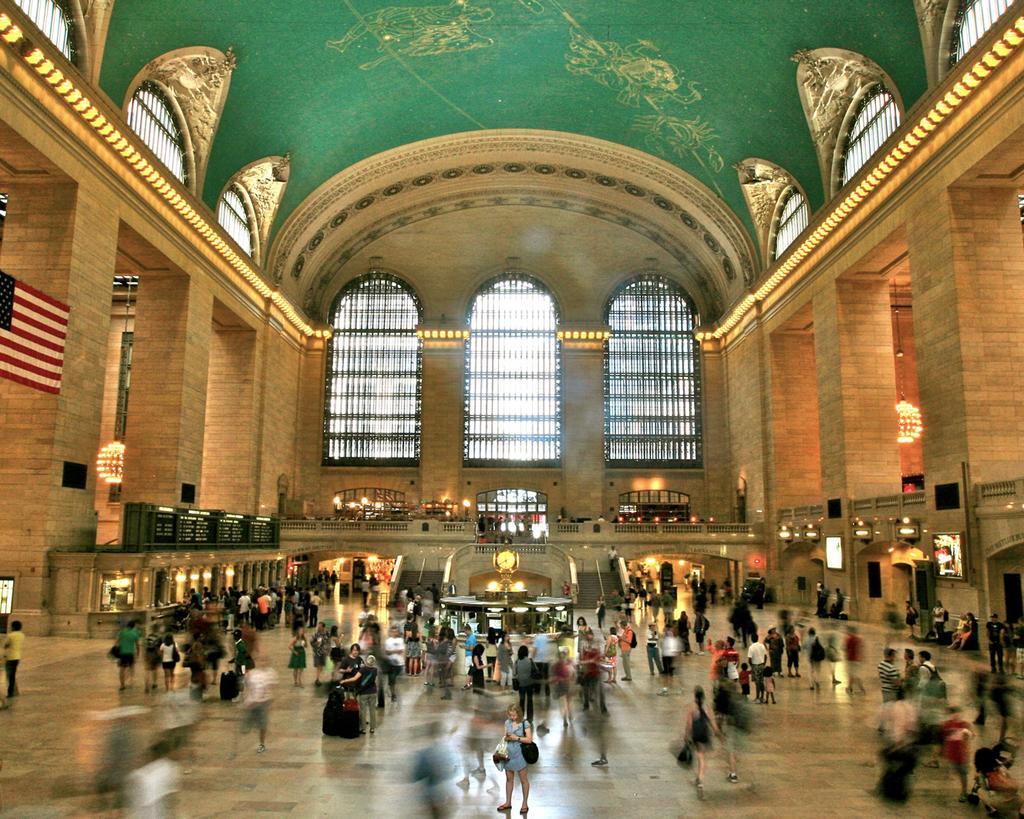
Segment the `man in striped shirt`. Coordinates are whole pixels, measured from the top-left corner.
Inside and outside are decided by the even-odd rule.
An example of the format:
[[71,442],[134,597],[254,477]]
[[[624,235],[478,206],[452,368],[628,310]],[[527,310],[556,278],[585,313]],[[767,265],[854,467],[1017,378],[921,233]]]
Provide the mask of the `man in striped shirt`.
[[894,663],[896,656],[896,651],[891,648],[886,648],[884,654],[884,660],[878,664],[877,669],[881,687],[883,703],[887,703],[897,699],[901,683],[900,674]]

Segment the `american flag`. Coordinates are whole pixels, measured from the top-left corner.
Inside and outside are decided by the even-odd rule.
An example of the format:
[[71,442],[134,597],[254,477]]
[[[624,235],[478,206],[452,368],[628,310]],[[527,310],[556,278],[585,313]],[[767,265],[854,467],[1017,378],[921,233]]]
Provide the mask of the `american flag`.
[[69,312],[68,306],[0,271],[0,376],[42,391],[55,394],[60,392],[65,343]]

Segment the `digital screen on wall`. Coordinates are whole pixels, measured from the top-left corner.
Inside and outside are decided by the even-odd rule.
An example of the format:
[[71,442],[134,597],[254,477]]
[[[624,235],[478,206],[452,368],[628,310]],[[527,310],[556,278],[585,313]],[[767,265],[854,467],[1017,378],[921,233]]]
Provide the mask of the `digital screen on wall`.
[[843,561],[842,538],[838,536],[827,536],[825,539],[825,557],[826,567],[831,570],[835,570],[839,571],[843,569]]
[[958,533],[935,533],[933,541],[933,549],[937,567],[937,572],[939,577],[950,579],[963,579],[962,550],[962,535]]

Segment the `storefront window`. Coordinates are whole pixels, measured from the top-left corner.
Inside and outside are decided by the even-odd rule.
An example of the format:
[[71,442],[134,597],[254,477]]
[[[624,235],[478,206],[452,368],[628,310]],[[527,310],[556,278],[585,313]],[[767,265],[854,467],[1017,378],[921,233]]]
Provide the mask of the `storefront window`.
[[129,610],[135,606],[135,582],[134,577],[115,575],[104,575],[101,582],[101,595],[100,610],[105,611]]

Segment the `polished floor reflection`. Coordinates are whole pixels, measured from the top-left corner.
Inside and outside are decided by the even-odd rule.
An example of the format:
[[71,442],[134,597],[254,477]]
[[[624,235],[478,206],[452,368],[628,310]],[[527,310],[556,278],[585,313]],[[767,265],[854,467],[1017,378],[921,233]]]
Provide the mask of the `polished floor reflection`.
[[[657,697],[662,681],[649,674],[642,643],[633,660],[633,681],[608,688],[608,767],[596,768],[590,764],[598,755],[598,736],[578,709],[574,723],[564,730],[556,705],[539,698],[535,723],[544,720],[551,730],[539,738],[541,762],[531,768],[531,818],[772,814],[790,817],[885,815],[915,816],[966,815],[979,810],[957,803],[958,785],[950,768],[917,768],[911,802],[898,808],[882,803],[872,794],[879,774],[877,720],[881,700],[874,668],[886,635],[866,626],[868,694],[847,695],[844,686],[826,686],[815,696],[801,679],[778,679],[776,705],[754,706],[754,727],[742,744],[738,784],[730,784],[719,748],[710,756],[705,802],[697,802],[692,773],[678,767],[671,753],[695,684],[708,685],[709,657],[681,657],[677,682],[683,692]],[[513,696],[500,692],[485,700],[458,689],[449,703],[415,677],[400,680],[400,703],[383,710],[377,732],[351,741],[321,734],[323,695],[307,669],[303,688],[293,686],[288,666],[288,631],[280,628],[260,635],[260,660],[279,672],[266,752],[258,755],[255,735],[240,733],[240,705],[213,699],[203,703],[181,762],[183,772],[174,815],[202,817],[261,813],[282,816],[427,815],[422,790],[410,780],[420,750],[428,740],[446,754],[449,774],[442,789],[451,816],[496,816],[505,781],[488,758],[503,729],[484,722],[491,704],[500,710]],[[123,760],[142,750],[166,717],[165,694],[143,694],[141,672],[128,692],[118,693],[116,666],[106,657],[107,641],[30,637],[19,675],[21,694],[0,717],[0,813],[5,816],[120,815],[110,797],[96,794],[113,726],[119,726]],[[972,671],[981,660],[944,651],[937,657],[953,701],[968,705]],[[321,608],[325,620],[341,623],[348,639],[355,625],[356,607]],[[724,635],[728,610],[720,606],[711,611],[712,636]],[[485,775],[475,774],[474,742],[486,750]],[[775,611],[754,612],[761,626],[772,625]],[[978,729],[987,745],[997,738],[997,726]],[[185,686],[188,673],[178,671],[177,682]],[[517,787],[513,816],[521,802]]]

